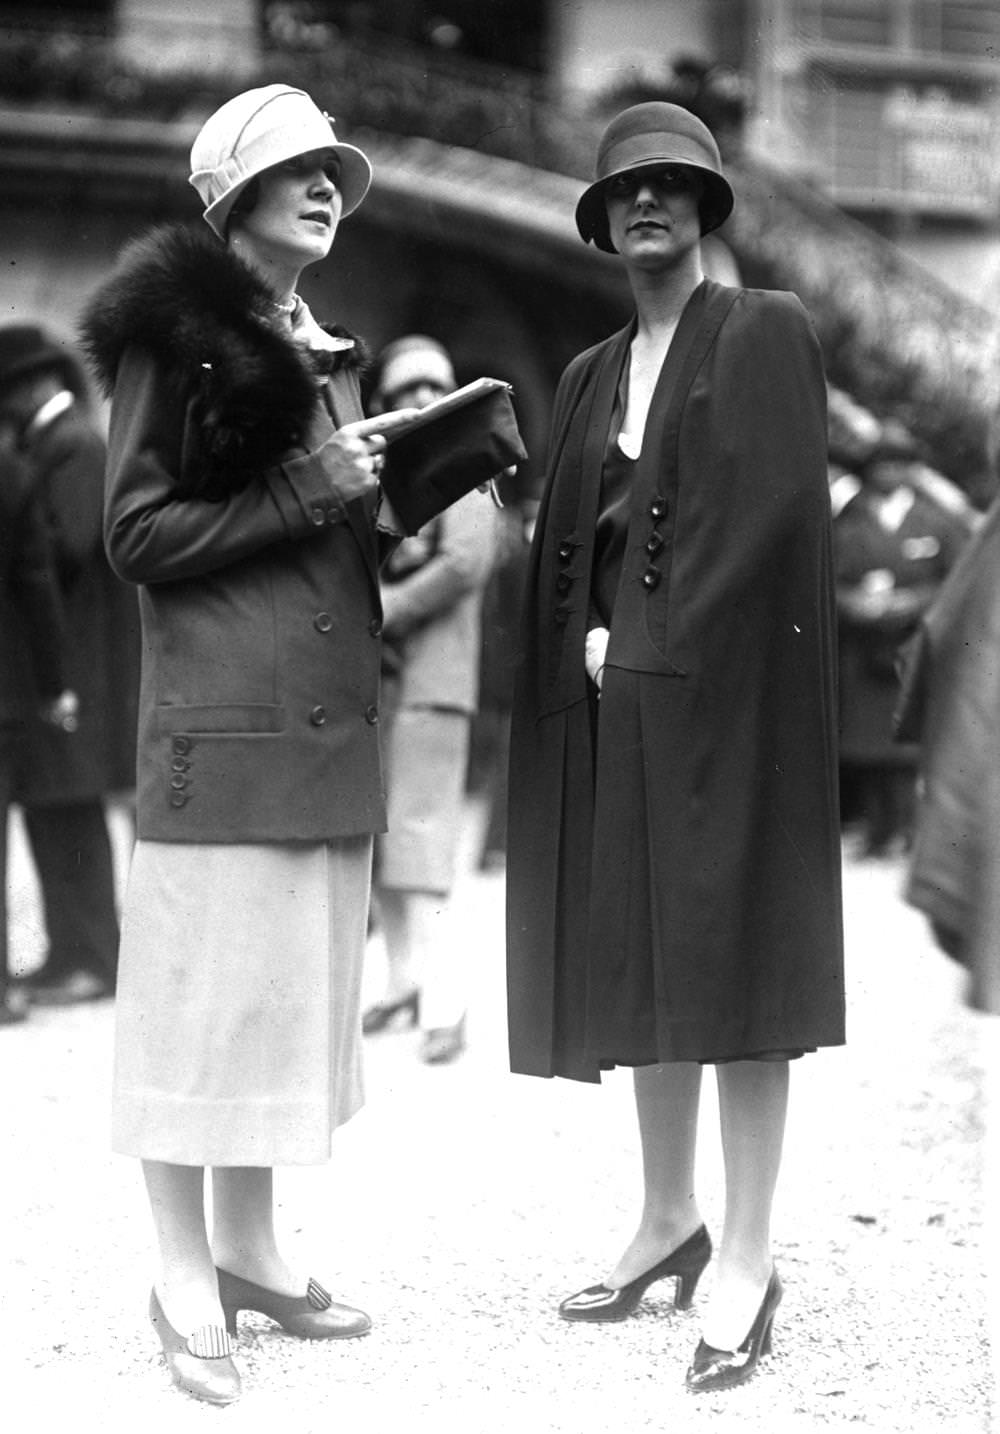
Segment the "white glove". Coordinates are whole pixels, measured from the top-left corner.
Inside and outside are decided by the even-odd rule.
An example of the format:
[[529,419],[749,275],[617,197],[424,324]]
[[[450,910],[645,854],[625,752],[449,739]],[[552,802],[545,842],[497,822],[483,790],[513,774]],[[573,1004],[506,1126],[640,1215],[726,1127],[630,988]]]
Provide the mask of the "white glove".
[[595,684],[600,692],[602,684],[606,653],[610,634],[608,628],[599,627],[588,630],[585,643],[585,664],[587,675]]

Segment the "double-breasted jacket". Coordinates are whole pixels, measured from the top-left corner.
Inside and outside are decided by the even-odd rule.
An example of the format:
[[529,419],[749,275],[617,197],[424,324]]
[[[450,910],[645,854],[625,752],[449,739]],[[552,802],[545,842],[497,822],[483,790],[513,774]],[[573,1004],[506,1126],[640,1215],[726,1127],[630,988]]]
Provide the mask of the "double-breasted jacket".
[[215,241],[179,227],[156,232],[128,254],[119,273],[91,305],[83,334],[112,396],[104,537],[115,572],[139,586],[144,643],[138,745],[138,830],[141,837],[165,841],[274,841],[317,840],[380,831],[385,819],[378,736],[381,615],[378,580],[380,550],[372,501],[340,501],[327,474],[321,442],[338,426],[362,416],[357,373],[348,340],[328,379],[317,381],[309,355],[267,318],[267,296],[250,270]]

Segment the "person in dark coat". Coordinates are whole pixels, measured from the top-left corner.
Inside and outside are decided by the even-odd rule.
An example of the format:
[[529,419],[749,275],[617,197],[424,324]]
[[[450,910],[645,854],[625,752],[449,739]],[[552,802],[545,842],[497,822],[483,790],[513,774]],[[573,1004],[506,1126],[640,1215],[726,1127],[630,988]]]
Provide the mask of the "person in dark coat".
[[728,216],[733,200],[711,133],[685,109],[651,101],[612,119],[599,146],[596,177],[576,208],[581,236],[623,257],[637,309],[628,327],[570,362],[555,397],[545,490],[534,538],[512,727],[508,884],[510,1055],[514,1072],[595,1081],[611,1066],[633,1067],[644,1164],[645,1199],[640,1227],[607,1279],[564,1301],[559,1312],[569,1320],[621,1319],[656,1279],[678,1277],[677,1306],[687,1307],[712,1250],[693,1189],[694,1147],[702,1065],[717,1065],[727,1195],[718,1271],[687,1383],[695,1392],[723,1388],[750,1377],[769,1342],[781,1288],[770,1248],[770,1213],[782,1148],[790,1058],[845,1040],[837,780],[834,601],[826,464],[825,387],[817,337],[794,295],[724,287],[703,278],[698,241]]
[[905,900],[926,915],[940,947],[968,970],[967,1002],[974,1009],[1000,1016],[1000,659],[1000,499],[996,499],[921,621],[905,653],[903,695],[897,715],[911,741],[917,742],[922,780],[916,813],[914,842],[904,889]]
[[[240,1309],[262,1312],[298,1338],[363,1336],[372,1321],[285,1262],[273,1225],[273,1166],[327,1161],[333,1134],[362,1104],[360,1000],[374,834],[386,825],[378,731],[381,611],[377,568],[389,545],[377,476],[387,429],[412,411],[365,420],[360,404],[359,342],[343,328],[321,328],[295,290],[302,270],[327,258],[341,220],[365,199],[372,173],[366,155],[337,139],[330,120],[302,90],[276,83],[236,95],[206,120],[191,149],[191,177],[211,233],[171,224],[137,239],[87,307],[85,345],[111,398],[105,539],[116,572],[139,587],[143,637],[138,756],[137,839],[125,898],[117,1000],[112,1134],[115,1151],[141,1158],[161,1257],[149,1311],[174,1383],[198,1399],[226,1405],[242,1392],[230,1341]],[[209,1239],[204,1204],[204,1167],[212,1167],[213,1229]]]
[[[30,474],[16,452],[10,425],[0,425],[0,1027],[20,1022],[28,1013],[22,992],[9,989],[7,895],[7,829],[17,770],[29,723],[35,718],[68,735],[75,730],[78,705],[75,694],[65,685],[66,636],[61,605],[43,519],[32,490]],[[22,653],[30,655],[30,683],[25,684]]]
[[944,502],[925,481],[934,475],[908,451],[879,444],[855,473],[835,473],[830,489],[834,515],[834,545],[839,621],[840,756],[845,812],[854,804],[862,825],[862,855],[880,856],[911,836],[916,783],[917,747],[893,742],[892,713],[898,696],[897,655],[968,541],[977,518],[970,504],[942,478],[936,486],[950,496]]
[[[119,937],[114,869],[105,802],[116,796],[130,799],[135,782],[135,728],[139,658],[139,620],[135,592],[113,574],[104,551],[102,527],[105,443],[89,408],[87,382],[76,354],[41,328],[25,323],[0,327],[0,414],[13,424],[48,531],[68,627],[69,680],[80,701],[79,728],[71,737],[35,716],[29,721],[13,794],[22,811],[42,894],[48,950],[43,966],[20,982],[34,1004],[57,1005],[109,996],[114,989]],[[21,665],[29,681],[30,657],[22,651]]]

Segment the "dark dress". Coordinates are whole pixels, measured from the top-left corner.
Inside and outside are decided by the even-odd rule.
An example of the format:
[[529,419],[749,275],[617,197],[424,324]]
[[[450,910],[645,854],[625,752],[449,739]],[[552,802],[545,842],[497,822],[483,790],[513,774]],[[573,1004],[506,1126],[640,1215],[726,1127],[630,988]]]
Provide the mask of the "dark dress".
[[[818,346],[803,309],[791,295],[729,289],[706,281],[688,302],[653,395],[640,454],[629,477],[605,462],[632,327],[573,361],[557,392],[545,493],[533,546],[512,729],[508,874],[508,1002],[512,1069],[596,1081],[603,1067],[673,1061],[722,1062],[838,1044],[845,1039],[836,737],[835,628],[825,441],[825,388]],[[584,668],[586,634],[607,591],[614,592],[600,702]],[[628,496],[624,543],[611,516],[615,483]]]

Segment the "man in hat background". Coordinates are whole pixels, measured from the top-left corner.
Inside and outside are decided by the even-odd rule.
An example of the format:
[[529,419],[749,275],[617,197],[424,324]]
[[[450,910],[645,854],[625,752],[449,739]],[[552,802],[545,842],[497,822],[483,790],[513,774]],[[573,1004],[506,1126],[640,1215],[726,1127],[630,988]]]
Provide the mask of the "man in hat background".
[[[73,353],[40,327],[19,323],[0,327],[0,419],[12,434],[47,532],[67,627],[68,683],[79,696],[78,730],[71,734],[30,714],[13,781],[12,798],[23,807],[26,830],[41,887],[48,949],[43,966],[22,981],[32,1003],[54,1005],[101,998],[114,992],[119,937],[112,852],[104,804],[106,796],[134,788],[135,709],[138,677],[138,614],[134,595],[111,571],[103,547],[104,441],[90,410],[82,367]],[[21,681],[31,687],[30,653],[20,656]]]
[[831,495],[838,616],[841,787],[845,822],[859,821],[859,854],[878,858],[910,843],[914,817],[918,750],[915,743],[893,740],[893,713],[900,693],[897,668],[900,649],[913,631],[977,526],[977,513],[963,493],[925,464],[909,435],[893,433],[887,424],[866,453],[855,453],[849,470],[836,461],[848,455],[842,446],[831,439]]
[[[472,721],[478,701],[483,594],[494,566],[498,540],[497,513],[490,498],[474,490],[401,543],[382,569],[383,639],[383,698],[389,829],[376,845],[375,893],[389,961],[385,996],[364,1014],[364,1030],[371,1035],[404,1016],[422,1027],[421,1059],[432,1064],[453,1060],[464,1047],[465,1001],[443,918],[454,879]],[[391,342],[377,358],[371,406],[374,412],[424,406],[456,388],[450,355],[435,339],[415,333]]]

